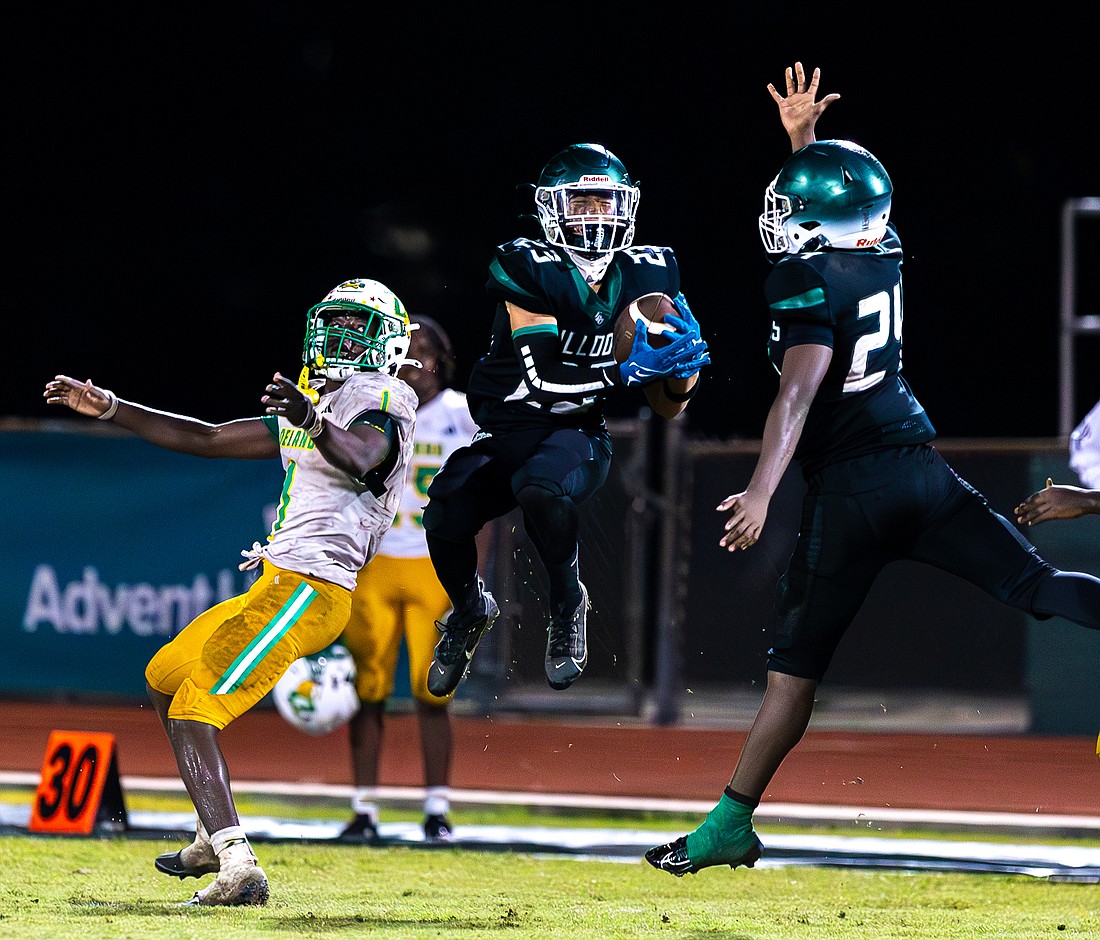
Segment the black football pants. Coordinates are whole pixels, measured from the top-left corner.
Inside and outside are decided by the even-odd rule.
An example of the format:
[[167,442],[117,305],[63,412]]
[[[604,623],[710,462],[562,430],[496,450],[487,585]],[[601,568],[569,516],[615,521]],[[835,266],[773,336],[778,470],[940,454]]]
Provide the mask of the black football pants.
[[843,635],[866,598],[877,575],[889,562],[905,559],[923,562],[964,579],[1002,602],[1044,620],[1057,615],[1084,626],[1100,629],[1100,579],[1084,573],[1060,571],[1045,561],[1013,525],[990,507],[985,497],[959,477],[931,445],[895,449],[831,465],[809,478],[798,539],[787,569],[778,585],[776,602],[777,624],[773,647],[769,652],[769,669],[820,681]]
[[457,607],[469,596],[477,574],[476,534],[490,521],[522,505],[525,527],[548,573],[551,612],[575,607],[580,599],[576,565],[578,520],[576,507],[596,492],[606,481],[613,453],[607,430],[560,429],[481,438],[453,453],[431,482],[424,519],[429,551],[438,578]]

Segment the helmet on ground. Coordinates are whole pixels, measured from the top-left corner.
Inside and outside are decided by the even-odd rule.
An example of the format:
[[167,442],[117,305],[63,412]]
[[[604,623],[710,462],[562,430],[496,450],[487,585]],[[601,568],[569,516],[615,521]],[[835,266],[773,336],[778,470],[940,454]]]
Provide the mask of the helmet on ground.
[[535,190],[535,198],[539,221],[547,240],[552,244],[586,254],[598,256],[629,247],[633,242],[636,211],[640,196],[639,189],[632,182],[622,162],[602,145],[592,143],[572,144],[554,156],[541,171]]
[[759,216],[759,232],[768,253],[796,253],[825,247],[859,249],[872,247],[884,238],[891,208],[892,183],[882,164],[866,149],[848,140],[826,140],[809,144],[792,154],[766,191],[764,212]]
[[286,721],[299,730],[315,736],[327,734],[341,727],[356,714],[360,706],[355,684],[356,672],[355,663],[346,647],[336,643],[319,652],[295,660],[275,685],[272,693],[277,710]]
[[380,282],[364,278],[355,278],[343,282],[328,293],[322,301],[309,309],[302,359],[310,369],[334,380],[342,380],[357,372],[382,370],[394,374],[405,359],[410,343],[410,324],[408,314],[399,298]]

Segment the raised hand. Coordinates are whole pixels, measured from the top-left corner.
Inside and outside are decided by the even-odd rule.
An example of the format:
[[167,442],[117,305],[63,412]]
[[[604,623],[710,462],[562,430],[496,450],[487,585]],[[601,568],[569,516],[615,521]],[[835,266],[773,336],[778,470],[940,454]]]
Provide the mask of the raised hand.
[[817,120],[829,104],[841,98],[838,93],[832,93],[815,102],[820,79],[820,68],[815,68],[808,84],[802,62],[796,62],[793,70],[787,67],[785,74],[787,96],[782,96],[770,82],[766,88],[778,106],[781,121],[791,140],[792,152],[816,140],[814,128]]

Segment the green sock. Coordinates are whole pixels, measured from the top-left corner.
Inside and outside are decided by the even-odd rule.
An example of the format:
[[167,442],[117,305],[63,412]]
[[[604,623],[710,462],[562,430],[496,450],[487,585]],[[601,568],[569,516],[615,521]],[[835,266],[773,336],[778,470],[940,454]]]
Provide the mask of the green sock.
[[756,838],[752,823],[753,808],[724,794],[715,808],[708,813],[704,823],[687,836],[687,850],[689,859],[696,865],[728,864],[744,855],[752,846]]

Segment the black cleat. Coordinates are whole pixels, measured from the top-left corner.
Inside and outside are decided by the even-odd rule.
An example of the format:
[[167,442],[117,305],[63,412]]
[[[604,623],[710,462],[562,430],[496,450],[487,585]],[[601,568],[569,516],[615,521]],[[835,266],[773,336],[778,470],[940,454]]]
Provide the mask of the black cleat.
[[691,862],[687,852],[687,836],[682,836],[671,842],[649,849],[645,854],[645,860],[654,867],[679,877],[696,873],[703,868],[727,863],[731,869],[740,866],[752,868],[761,856],[763,848],[759,838],[754,836],[753,844],[740,856],[730,859],[723,859],[701,865],[697,865]]
[[435,843],[447,843],[453,841],[453,827],[446,815],[436,814],[427,814],[424,820],[423,826],[425,841]]
[[358,814],[336,837],[337,841],[359,843],[375,843],[379,841],[379,835],[376,821],[368,815]]
[[586,630],[586,619],[590,604],[587,590],[581,582],[580,587],[582,598],[577,608],[569,615],[560,615],[552,619],[549,624],[545,663],[546,675],[550,686],[556,690],[565,690],[581,675],[586,665],[588,656]]
[[482,636],[490,629],[500,613],[499,608],[492,595],[487,591],[482,591],[481,597],[476,606],[462,612],[452,611],[445,622],[436,624],[443,634],[436,646],[427,679],[427,688],[433,696],[444,697],[454,692],[465,675]]
[[210,852],[211,859],[190,865],[184,863],[182,859],[182,850],[174,853],[168,853],[158,856],[154,862],[156,870],[168,875],[180,878],[182,880],[188,877],[199,878],[206,874],[219,872],[220,866],[219,860],[213,855],[212,848]]

